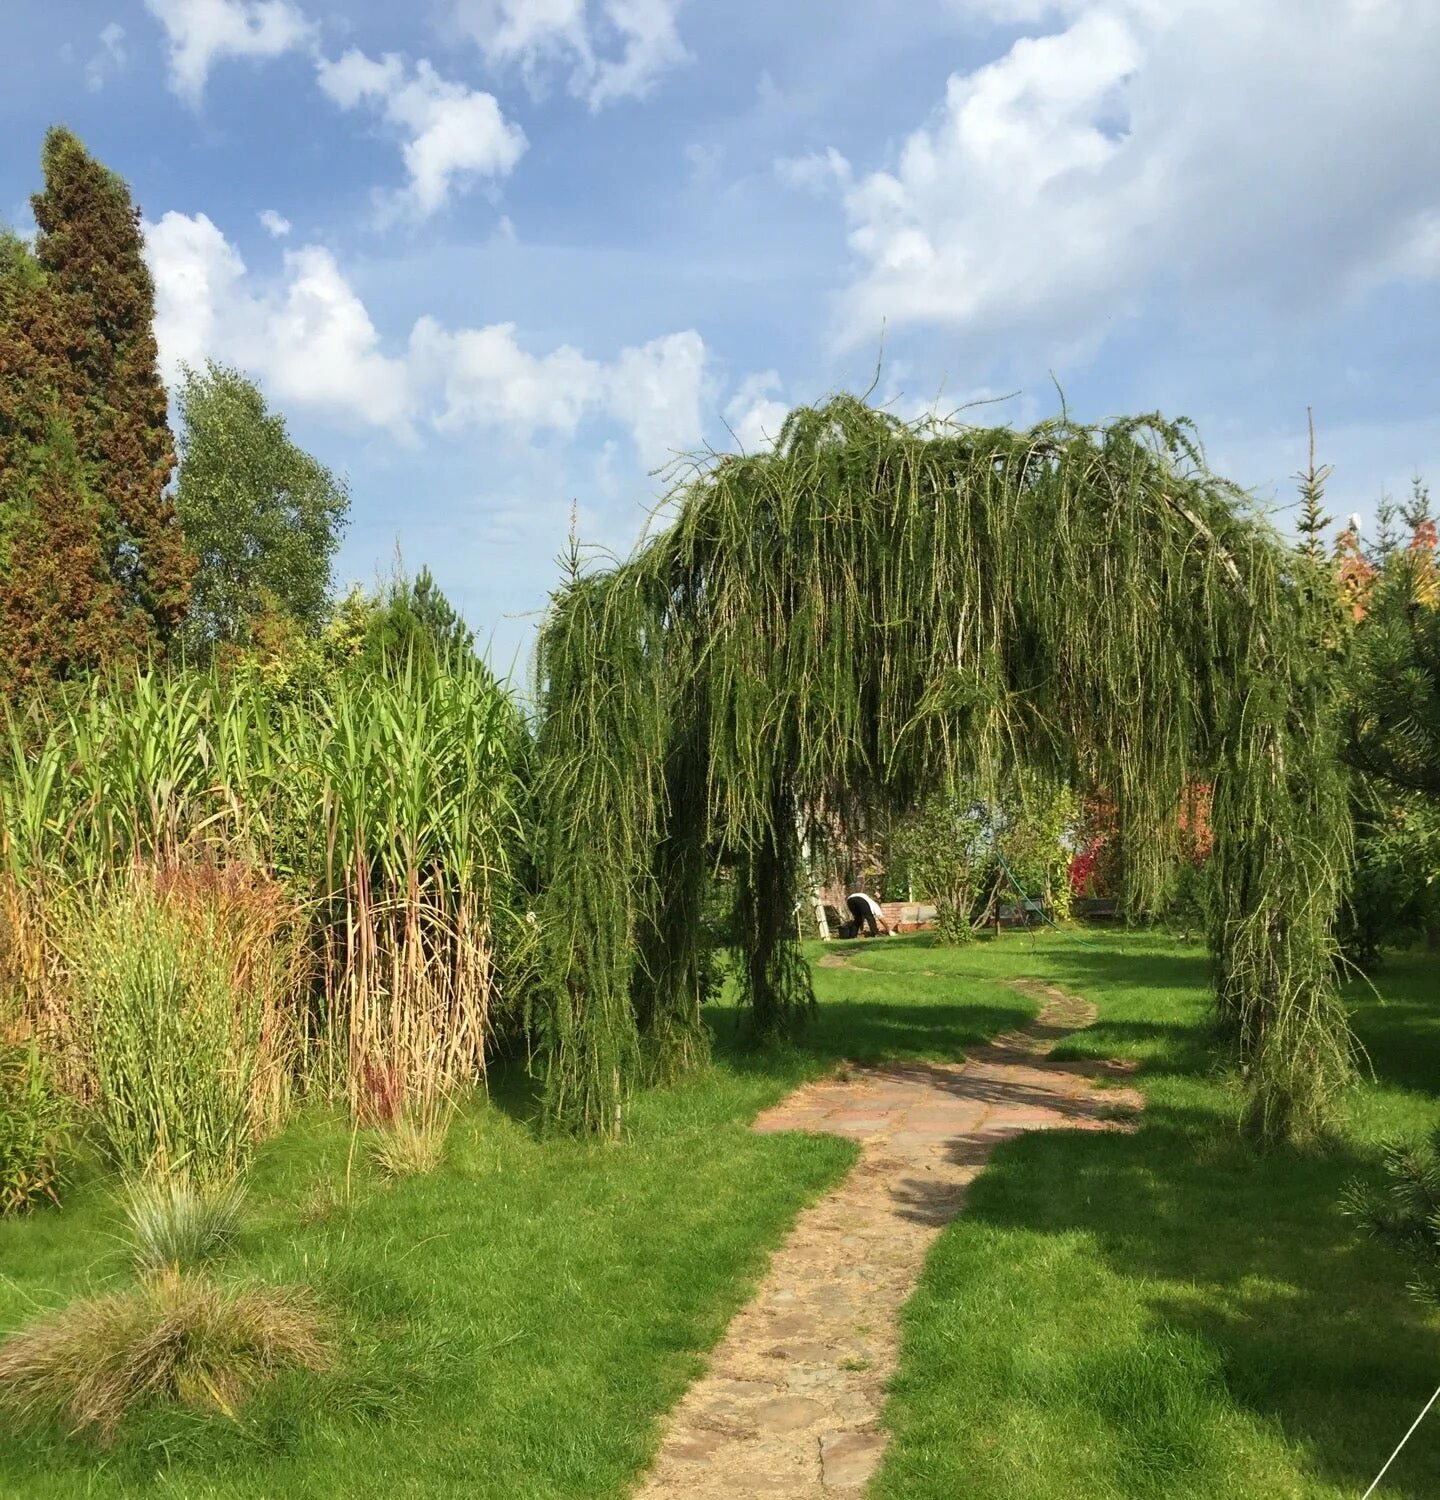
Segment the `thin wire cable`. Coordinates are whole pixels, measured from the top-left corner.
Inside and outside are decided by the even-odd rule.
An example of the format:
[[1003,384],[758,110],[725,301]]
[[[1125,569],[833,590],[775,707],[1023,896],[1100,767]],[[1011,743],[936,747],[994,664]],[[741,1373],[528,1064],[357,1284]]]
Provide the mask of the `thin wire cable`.
[[1366,1500],[1374,1493],[1384,1476],[1411,1436],[1440,1397],[1440,1387],[1438,1387],[1398,1444],[1361,1499]]
[[1062,936],[1081,945],[1094,948],[1098,946],[1074,933],[1062,928],[1045,911],[1043,905],[1030,898],[997,848],[995,858],[1021,897],[1022,907],[1032,910],[1053,928]]

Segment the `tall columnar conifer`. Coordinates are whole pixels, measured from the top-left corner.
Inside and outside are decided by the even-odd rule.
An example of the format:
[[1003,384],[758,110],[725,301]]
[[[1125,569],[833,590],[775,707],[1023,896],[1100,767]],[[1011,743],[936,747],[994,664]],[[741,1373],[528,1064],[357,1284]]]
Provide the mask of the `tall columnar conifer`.
[[33,252],[11,236],[0,255],[0,367],[5,373],[0,416],[0,668],[9,687],[56,678],[165,644],[184,615],[193,565],[166,489],[174,455],[153,330],[154,286],[145,263],[138,214],[124,181],[93,159],[73,133],[57,127],[48,133],[43,152],[45,189],[31,200],[38,231]]

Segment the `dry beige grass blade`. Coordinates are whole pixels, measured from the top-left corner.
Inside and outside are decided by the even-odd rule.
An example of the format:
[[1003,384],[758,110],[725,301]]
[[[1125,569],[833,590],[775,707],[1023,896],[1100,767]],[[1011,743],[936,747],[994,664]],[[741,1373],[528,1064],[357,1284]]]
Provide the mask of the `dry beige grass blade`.
[[322,1313],[306,1290],[290,1287],[228,1289],[192,1274],[167,1271],[130,1289],[83,1298],[42,1317],[0,1345],[0,1401],[24,1421],[56,1421],[109,1442],[126,1414],[148,1400],[169,1400],[232,1417],[260,1384],[287,1367],[321,1371],[333,1362],[334,1350]]

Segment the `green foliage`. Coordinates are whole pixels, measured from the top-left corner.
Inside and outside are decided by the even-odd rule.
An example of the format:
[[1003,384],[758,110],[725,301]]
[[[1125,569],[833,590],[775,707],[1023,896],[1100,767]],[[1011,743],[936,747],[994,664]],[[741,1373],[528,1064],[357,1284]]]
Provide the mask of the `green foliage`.
[[176,397],[182,424],[175,506],[184,534],[198,561],[185,637],[194,650],[250,642],[257,621],[270,614],[285,617],[313,635],[324,622],[331,581],[331,564],[349,508],[346,483],[290,440],[283,417],[270,411],[256,383],[235,369],[211,362],[203,371],[185,370]]
[[203,1187],[182,1175],[165,1178],[147,1178],[128,1184],[123,1197],[123,1211],[135,1263],[140,1272],[157,1272],[169,1268],[178,1269],[220,1257],[232,1245],[240,1229],[246,1197],[242,1178]]
[[34,1039],[24,1044],[0,1044],[0,1214],[22,1213],[46,1199],[56,1203],[73,1122],[70,1104],[59,1091]]
[[934,901],[937,912],[937,933],[942,942],[957,943],[971,940],[973,911],[988,856],[989,816],[985,806],[971,797],[951,793],[932,796],[916,812],[902,822],[893,841],[894,855],[903,863],[918,897]]
[[1070,787],[1021,768],[1002,785],[1000,798],[986,809],[988,840],[993,855],[981,873],[981,885],[993,887],[1000,902],[1019,903],[1021,890],[1027,900],[1043,904],[1054,921],[1069,917],[1071,896],[1067,867],[1074,852],[1072,841],[1081,813],[1080,799]]
[[48,132],[43,151],[45,189],[31,200],[38,231],[33,254],[8,236],[0,253],[0,367],[6,372],[0,397],[0,488],[6,503],[0,530],[0,680],[9,690],[42,688],[108,662],[129,660],[165,645],[183,619],[193,565],[165,490],[174,458],[153,330],[154,289],[144,258],[139,216],[124,182],[93,159],[74,135],[59,127]]
[[[515,702],[474,656],[446,665],[416,659],[379,677],[355,667],[275,682],[262,662],[198,673],[144,674],[98,686],[87,698],[23,712],[11,706],[0,785],[5,871],[32,911],[42,914],[67,896],[122,888],[132,868],[213,871],[219,881],[238,880],[236,914],[254,920],[235,938],[250,956],[235,972],[269,977],[261,1089],[270,1118],[283,1111],[286,1076],[299,1068],[314,1085],[344,1091],[358,1109],[371,1094],[398,1088],[402,1095],[463,1087],[481,1077],[494,1033],[519,1029],[520,997],[536,935],[524,918],[528,852],[523,823],[528,738]],[[104,979],[141,962],[120,940],[121,917],[102,902],[98,938],[81,946],[98,977],[89,994],[104,1004]],[[38,1014],[47,1003],[44,964],[32,965],[28,1005]],[[162,976],[147,969],[125,975],[141,998]],[[163,943],[144,962],[161,963]],[[158,917],[157,942],[171,929]]]
[[1346,657],[1342,679],[1343,757],[1352,770],[1351,803],[1357,841],[1356,867],[1342,931],[1349,954],[1364,965],[1377,962],[1382,946],[1404,944],[1423,932],[1432,946],[1440,943],[1440,562],[1427,491],[1417,479],[1410,502],[1399,511],[1410,533],[1407,541],[1392,533],[1366,562],[1347,562],[1354,618],[1345,638]]
[[1313,566],[1323,566],[1327,551],[1325,536],[1334,519],[1324,512],[1324,490],[1333,471],[1331,466],[1316,464],[1313,414],[1307,408],[1307,423],[1309,440],[1307,466],[1296,477],[1301,503],[1301,513],[1297,526],[1301,541],[1300,550]]
[[0,1345],[0,1400],[26,1425],[59,1423],[108,1443],[128,1413],[149,1403],[173,1403],[234,1418],[254,1391],[283,1368],[324,1370],[332,1360],[332,1341],[313,1299],[299,1288],[227,1289],[186,1273],[164,1272],[131,1289],[86,1297],[39,1319]]
[[433,662],[450,662],[474,655],[474,635],[438,586],[428,568],[423,568],[413,580],[398,565],[394,574],[370,606],[365,620],[361,659],[372,668],[395,670],[417,657]]
[[1349,855],[1329,668],[1314,600],[1295,584],[1292,554],[1237,490],[1207,472],[1187,428],[1148,416],[1088,429],[1060,419],[1024,432],[903,423],[850,397],[787,418],[774,453],[704,463],[676,488],[673,523],[614,569],[576,575],[554,601],[539,644],[539,829],[552,1115],[573,1125],[614,1132],[631,1089],[642,1080],[649,1032],[690,1027],[692,985],[651,976],[694,973],[704,938],[689,884],[664,877],[708,851],[738,872],[742,977],[756,1033],[789,1033],[813,1005],[807,972],[790,960],[802,833],[853,799],[878,815],[898,816],[944,788],[974,783],[987,795],[1020,766],[1058,785],[1103,786],[1114,800],[1137,907],[1156,908],[1182,855],[1174,811],[1193,781],[1213,781],[1218,895],[1209,914],[1220,1017],[1248,1072],[1258,1130],[1275,1137],[1315,1132],[1352,1075],[1348,1036],[1334,988],[1332,919]]
[[1355,769],[1397,791],[1440,801],[1440,586],[1435,579],[1436,558],[1432,547],[1390,553],[1368,599],[1365,616],[1356,628],[1346,672],[1346,759]]
[[1379,963],[1384,947],[1403,947],[1423,936],[1432,950],[1440,937],[1440,803],[1411,794],[1384,793],[1377,785],[1360,780],[1355,789],[1356,857],[1352,883],[1340,930],[1348,956],[1367,969]]
[[1402,1252],[1412,1264],[1411,1293],[1424,1302],[1440,1303],[1440,1127],[1420,1142],[1392,1144],[1385,1149],[1385,1179],[1382,1185],[1361,1177],[1350,1184],[1343,1201],[1344,1210],[1370,1234]]
[[205,1187],[233,1182],[250,1163],[257,1126],[252,1091],[261,1057],[265,1013],[255,987],[236,985],[220,915],[212,909],[182,906],[167,900],[147,881],[137,880],[99,898],[94,909],[81,913],[66,944],[84,1050],[97,1092],[95,1122],[110,1160],[134,1177],[186,1177]]

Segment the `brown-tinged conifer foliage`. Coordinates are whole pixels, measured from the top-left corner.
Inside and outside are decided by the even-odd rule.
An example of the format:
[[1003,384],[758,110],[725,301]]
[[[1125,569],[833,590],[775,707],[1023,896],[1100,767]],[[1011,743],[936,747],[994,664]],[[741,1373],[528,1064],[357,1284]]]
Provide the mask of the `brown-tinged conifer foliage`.
[[142,252],[139,216],[124,181],[93,159],[74,135],[58,127],[47,135],[43,155],[45,189],[31,200],[39,232],[33,252],[12,236],[0,248],[0,682],[11,692],[164,646],[184,616],[193,564],[165,488],[175,456],[153,330],[154,289]]

